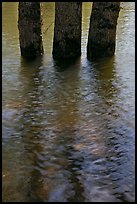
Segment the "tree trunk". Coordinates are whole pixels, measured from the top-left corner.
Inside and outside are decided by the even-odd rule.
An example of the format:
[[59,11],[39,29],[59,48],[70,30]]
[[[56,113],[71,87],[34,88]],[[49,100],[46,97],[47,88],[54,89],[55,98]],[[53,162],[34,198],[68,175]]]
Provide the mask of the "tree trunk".
[[19,37],[20,45],[21,55],[26,58],[34,58],[42,54],[43,52],[42,38],[41,27],[41,20],[40,3],[38,2],[19,2],[19,8],[18,6],[19,11],[18,24],[19,33]]
[[54,60],[55,59],[70,59],[75,58],[81,55],[81,34],[82,14],[82,3],[80,2],[56,2],[55,5],[55,20],[54,33],[53,48],[53,52],[52,52]]
[[94,58],[105,57],[111,56],[114,55],[115,50],[116,36],[116,32],[117,20],[119,15],[120,7],[120,2],[93,2],[92,11],[90,20],[90,24],[88,40],[87,49],[87,58],[90,60]]

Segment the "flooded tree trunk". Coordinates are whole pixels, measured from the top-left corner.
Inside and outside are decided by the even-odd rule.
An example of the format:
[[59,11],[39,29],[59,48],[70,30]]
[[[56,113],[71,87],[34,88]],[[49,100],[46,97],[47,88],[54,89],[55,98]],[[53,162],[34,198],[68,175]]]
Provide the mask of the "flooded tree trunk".
[[41,29],[41,20],[40,3],[38,2],[19,2],[19,8],[18,6],[19,11],[18,22],[19,35],[19,39],[20,45],[21,55],[26,58],[34,58],[42,54],[43,52],[42,38]]
[[88,40],[87,49],[87,57],[90,61],[93,58],[106,57],[114,55],[115,50],[116,36],[116,32],[117,20],[119,15],[120,7],[120,2],[93,2],[92,11],[90,20],[90,24]]
[[54,60],[55,59],[68,59],[75,58],[81,55],[81,34],[82,14],[82,2],[56,2],[55,5],[55,20],[54,33],[53,48],[53,52],[52,52]]

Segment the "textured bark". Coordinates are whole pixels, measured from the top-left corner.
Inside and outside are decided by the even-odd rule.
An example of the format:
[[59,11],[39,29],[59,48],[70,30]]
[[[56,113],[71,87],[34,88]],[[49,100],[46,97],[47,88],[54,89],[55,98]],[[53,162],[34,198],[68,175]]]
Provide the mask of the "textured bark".
[[90,24],[88,40],[87,49],[87,58],[90,60],[94,58],[105,57],[111,56],[114,55],[115,50],[116,36],[116,32],[117,20],[119,15],[120,7],[120,2],[93,2],[92,11],[90,20]]
[[80,2],[56,2],[55,5],[55,20],[54,33],[53,48],[53,52],[52,52],[54,60],[55,59],[70,59],[75,58],[81,55],[81,34],[82,14],[82,3]]
[[41,27],[41,20],[40,3],[38,2],[19,2],[19,8],[18,6],[19,12],[18,21],[19,37],[20,45],[21,55],[26,58],[34,58],[42,54],[43,52],[42,38]]

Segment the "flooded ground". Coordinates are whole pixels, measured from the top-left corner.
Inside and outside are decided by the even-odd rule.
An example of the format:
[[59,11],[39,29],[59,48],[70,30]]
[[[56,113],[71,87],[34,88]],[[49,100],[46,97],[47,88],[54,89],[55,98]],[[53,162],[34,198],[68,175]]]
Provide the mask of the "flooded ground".
[[86,49],[91,8],[91,3],[83,3],[82,40],[82,56],[74,62],[69,64],[66,63],[58,64],[52,59],[52,50],[54,19],[54,3],[42,3],[43,33],[43,40],[45,53],[44,56],[32,62],[27,62],[21,58],[19,47],[17,23],[18,18],[17,13],[17,3],[5,3],[2,3],[2,192],[3,202],[64,202],[113,202],[111,201],[130,202],[135,201],[135,3],[131,2],[120,3],[122,7],[118,21],[117,33],[116,50],[114,57],[100,60],[93,62],[89,62],[86,57]]

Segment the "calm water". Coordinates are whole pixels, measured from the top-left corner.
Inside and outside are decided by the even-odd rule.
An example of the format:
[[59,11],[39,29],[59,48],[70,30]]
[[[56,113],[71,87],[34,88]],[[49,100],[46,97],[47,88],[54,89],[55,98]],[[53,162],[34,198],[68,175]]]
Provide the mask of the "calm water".
[[89,62],[86,58],[86,51],[91,3],[83,3],[83,7],[82,56],[73,63],[68,64],[64,63],[60,65],[53,61],[52,56],[52,51],[54,11],[54,3],[42,3],[43,31],[43,40],[45,53],[43,57],[31,62],[24,61],[20,56],[17,23],[17,3],[2,3],[2,113],[2,181],[3,202],[14,202],[18,201],[23,202],[63,202],[72,202],[76,201],[85,202],[109,202],[113,201],[128,202],[135,201],[135,146],[135,44],[135,3],[131,2],[121,3],[122,8],[119,17],[117,31],[116,52],[114,57],[93,62]]

